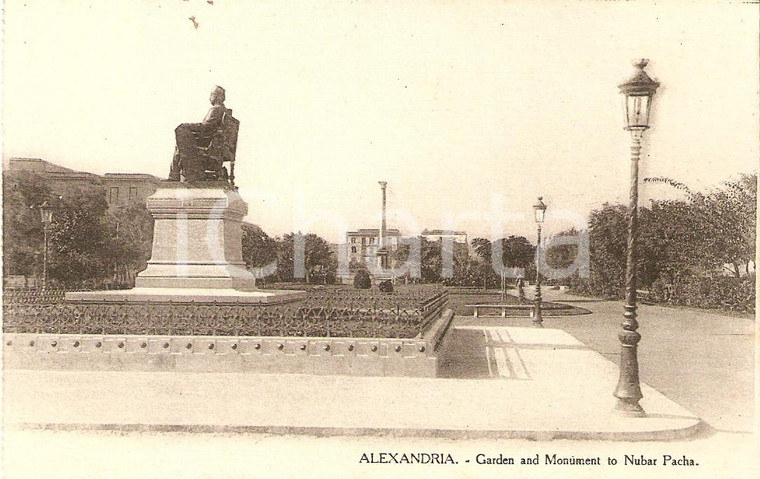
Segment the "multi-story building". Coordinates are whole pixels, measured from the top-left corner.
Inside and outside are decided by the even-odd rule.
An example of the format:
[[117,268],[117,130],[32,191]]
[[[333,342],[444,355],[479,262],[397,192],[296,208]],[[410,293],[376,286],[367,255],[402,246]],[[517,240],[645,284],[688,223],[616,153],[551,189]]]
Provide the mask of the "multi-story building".
[[[356,270],[363,265],[372,264],[377,264],[377,253],[380,241],[380,230],[376,228],[369,228],[346,232],[346,245],[349,263],[349,276],[345,277],[344,281],[349,280]],[[468,238],[466,231],[433,229],[426,229],[418,236],[429,241],[441,242],[445,239],[451,239],[456,252],[462,250],[466,255],[469,250]],[[390,251],[390,256],[392,259],[402,237],[398,229],[387,229],[386,246]]]
[[[348,250],[349,266],[352,271],[361,265],[372,264],[377,264],[377,252],[380,245],[380,231],[377,227],[367,229],[359,229],[355,231],[350,231],[346,233],[346,243]],[[401,235],[398,229],[389,228],[386,234],[386,246],[390,251],[391,258],[398,246]]]
[[30,172],[44,176],[50,183],[51,188],[56,195],[66,196],[67,192],[80,187],[98,185],[105,187],[106,198],[109,208],[115,208],[132,204],[145,204],[147,197],[155,193],[161,179],[148,174],[116,173],[107,173],[102,176],[87,172],[83,172],[69,169],[38,158],[10,158],[7,171],[12,175],[19,172]]
[[57,194],[65,195],[66,191],[70,189],[99,183],[100,176],[91,173],[72,170],[64,167],[59,166],[44,160],[36,158],[12,158],[9,160],[8,171],[11,176],[10,181],[14,181],[12,177],[14,173],[27,172],[43,176],[49,183],[52,190]]
[[151,175],[146,174],[116,173],[106,173],[101,179],[102,184],[106,189],[106,198],[110,208],[135,204],[146,204],[146,199],[157,190],[160,179]]

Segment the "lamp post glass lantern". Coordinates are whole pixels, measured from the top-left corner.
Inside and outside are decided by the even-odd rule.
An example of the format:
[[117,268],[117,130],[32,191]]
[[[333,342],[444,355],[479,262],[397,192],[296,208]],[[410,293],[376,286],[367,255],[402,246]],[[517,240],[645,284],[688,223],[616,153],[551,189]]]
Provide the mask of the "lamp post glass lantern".
[[618,86],[624,99],[625,129],[631,132],[631,154],[630,199],[628,213],[628,229],[626,259],[626,284],[623,329],[618,335],[621,345],[620,374],[619,381],[614,394],[619,399],[615,409],[621,414],[631,416],[645,416],[644,409],[638,404],[642,396],[639,379],[637,345],[642,336],[638,333],[636,290],[637,286],[636,268],[637,264],[638,206],[638,166],[641,154],[641,142],[644,130],[648,129],[653,95],[660,84],[651,79],[644,70],[648,62],[645,58],[633,63],[637,70],[628,81]]
[[40,207],[41,220],[43,224],[46,228],[49,227],[52,222],[54,208],[51,204],[50,206],[46,200]]
[[543,203],[542,198],[544,197],[538,197],[538,203],[533,206],[534,210],[536,224],[537,222],[539,225],[544,222],[545,214],[546,208],[547,210],[547,205]]
[[534,299],[534,311],[532,323],[536,327],[543,327],[542,322],[542,307],[541,288],[540,265],[541,235],[541,224],[544,222],[547,205],[542,202],[542,197],[538,197],[538,203],[533,206],[534,210],[535,219],[537,226],[536,268],[536,287]]
[[626,82],[618,86],[624,98],[625,130],[645,130],[649,128],[650,113],[652,104],[652,99],[655,92],[659,85],[659,83],[651,79],[644,70],[648,63],[648,59],[640,59],[633,63],[637,70],[633,76]]

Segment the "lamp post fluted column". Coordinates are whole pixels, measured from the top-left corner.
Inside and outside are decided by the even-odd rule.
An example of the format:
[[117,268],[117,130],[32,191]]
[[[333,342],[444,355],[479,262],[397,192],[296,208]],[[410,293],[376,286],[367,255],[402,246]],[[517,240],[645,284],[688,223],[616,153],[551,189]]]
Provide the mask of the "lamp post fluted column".
[[638,174],[643,130],[631,130],[632,143],[631,148],[630,199],[628,211],[628,227],[627,242],[625,302],[622,329],[618,336],[621,345],[620,376],[614,395],[618,398],[617,410],[627,415],[644,415],[644,409],[638,404],[642,396],[640,387],[637,348],[641,336],[637,331],[638,327],[637,316],[637,274],[636,270],[637,260],[638,211]]
[[534,327],[543,327],[542,310],[541,285],[540,270],[541,259],[540,257],[541,245],[541,226],[544,221],[547,205],[542,202],[543,197],[538,197],[538,202],[533,206],[537,228],[536,264],[536,286],[534,298],[534,303],[532,323]]
[[534,299],[534,313],[532,322],[534,327],[543,327],[542,310],[541,284],[540,269],[541,232],[541,225],[540,222],[537,226],[537,236],[536,259],[536,283]]
[[48,261],[49,239],[49,226],[47,223],[43,225],[44,242],[43,249],[43,260],[42,283],[42,290],[47,289],[48,279]]
[[626,129],[631,133],[630,160],[630,188],[629,197],[625,289],[625,300],[622,329],[618,336],[621,345],[620,376],[614,395],[618,400],[615,410],[621,414],[629,416],[644,416],[645,412],[639,403],[642,396],[640,385],[637,347],[642,335],[638,334],[637,307],[637,247],[638,225],[638,188],[639,166],[644,131],[648,129],[652,99],[660,83],[651,79],[644,70],[649,62],[644,58],[634,63],[637,70],[629,80],[619,86],[621,92],[625,97],[625,109]]
[[49,243],[49,238],[50,228],[53,218],[53,213],[58,207],[58,203],[62,197],[59,196],[58,200],[49,202],[45,200],[39,207],[43,229],[44,240],[42,282],[42,289],[46,289],[48,284],[48,265]]

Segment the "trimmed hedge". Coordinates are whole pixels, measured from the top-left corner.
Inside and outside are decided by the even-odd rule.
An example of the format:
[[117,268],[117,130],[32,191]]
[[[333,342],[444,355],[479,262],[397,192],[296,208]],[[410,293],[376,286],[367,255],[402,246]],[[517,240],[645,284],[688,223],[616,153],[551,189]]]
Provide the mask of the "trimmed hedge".
[[359,269],[356,273],[354,277],[353,284],[355,289],[371,289],[371,278],[368,271],[363,269]]
[[610,299],[623,299],[624,295],[625,287],[622,281],[617,282],[609,281],[593,276],[590,278],[580,278],[576,273],[568,282],[570,290],[573,294],[584,296],[589,296],[602,297]]
[[[739,278],[726,276],[708,277],[689,276],[674,284],[666,284],[661,278],[654,282],[649,289],[649,293],[646,298],[648,302],[708,309],[719,309],[727,311],[746,313],[755,313],[755,275]],[[571,293],[586,296],[604,297],[610,299],[624,299],[624,287],[598,281],[573,277],[570,282]]]
[[379,283],[379,289],[381,292],[388,293],[392,293],[394,290],[394,286],[392,280],[384,280]]
[[755,276],[739,278],[722,276],[710,278],[692,276],[688,277],[676,284],[668,285],[661,280],[655,281],[650,289],[650,298],[657,303],[661,303],[709,309],[721,309],[729,311],[748,313],[755,313]]

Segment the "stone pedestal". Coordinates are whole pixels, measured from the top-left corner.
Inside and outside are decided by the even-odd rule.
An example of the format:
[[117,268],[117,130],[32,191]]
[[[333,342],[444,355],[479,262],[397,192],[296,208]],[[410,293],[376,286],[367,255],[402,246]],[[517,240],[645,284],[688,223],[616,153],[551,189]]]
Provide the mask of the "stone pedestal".
[[137,275],[136,288],[180,288],[233,289],[243,291],[255,291],[254,275],[246,270],[242,255],[242,237],[241,220],[247,213],[247,205],[235,190],[228,188],[217,187],[191,188],[181,187],[169,188],[160,188],[147,201],[147,207],[154,219],[154,234],[151,258],[146,269]]
[[304,293],[299,291],[256,290],[254,275],[246,269],[242,256],[242,219],[247,213],[248,207],[235,189],[224,181],[191,183],[165,182],[147,201],[147,207],[154,219],[152,254],[146,269],[137,275],[135,288],[128,290],[66,293],[66,301],[146,302],[229,303],[276,303],[292,301],[303,297]]

